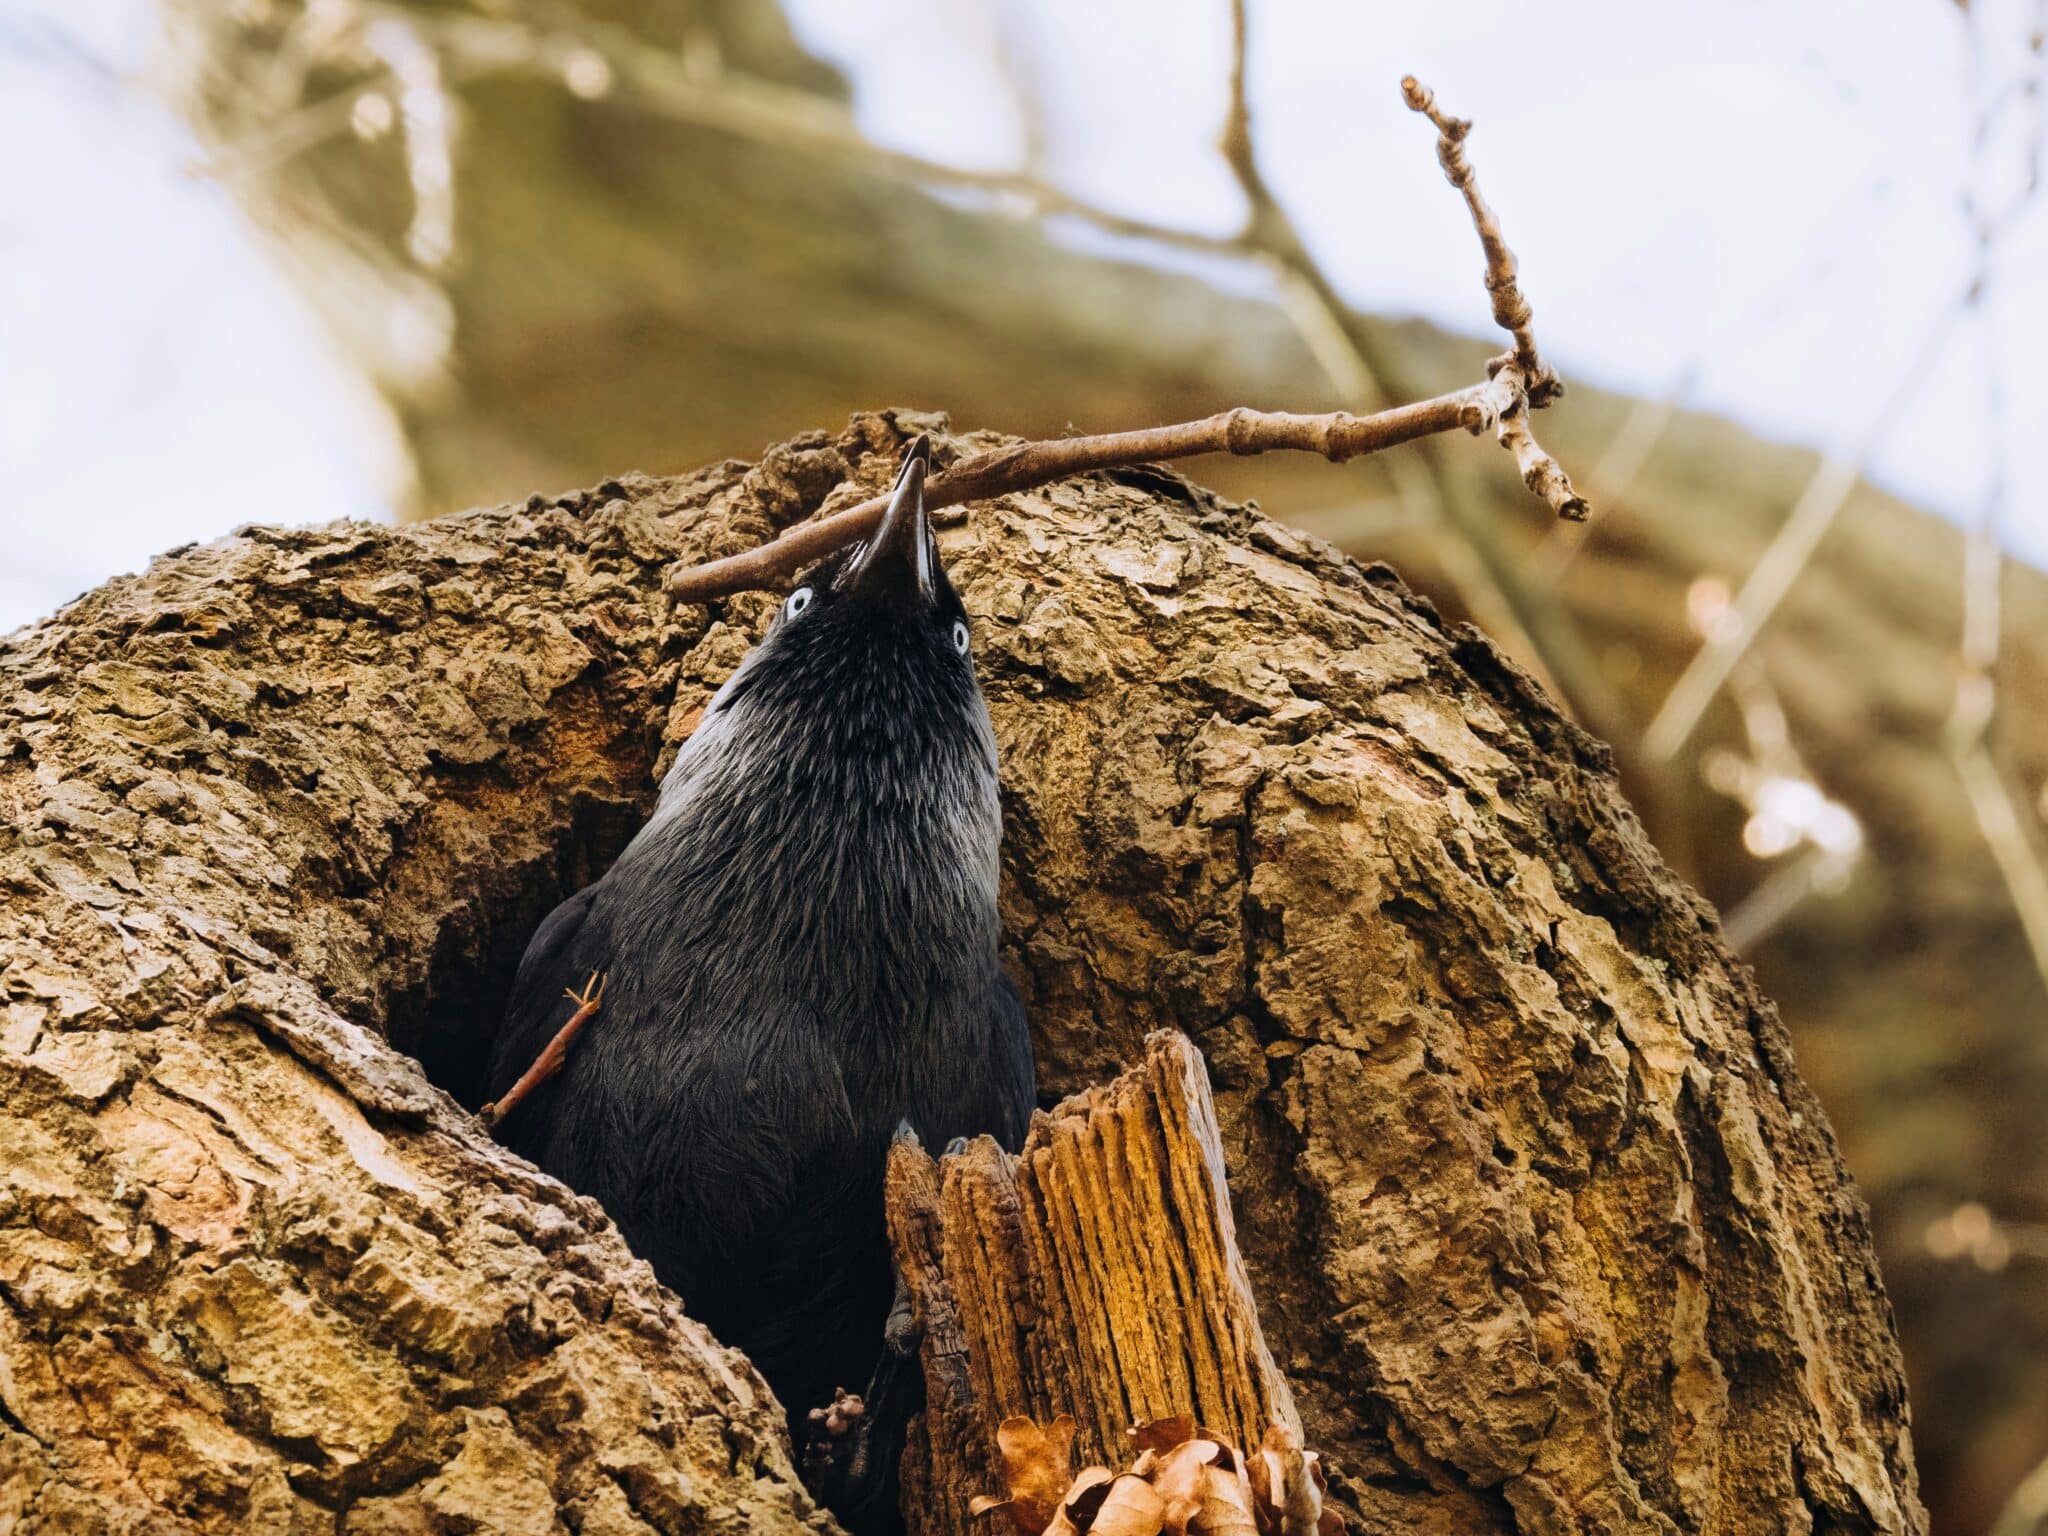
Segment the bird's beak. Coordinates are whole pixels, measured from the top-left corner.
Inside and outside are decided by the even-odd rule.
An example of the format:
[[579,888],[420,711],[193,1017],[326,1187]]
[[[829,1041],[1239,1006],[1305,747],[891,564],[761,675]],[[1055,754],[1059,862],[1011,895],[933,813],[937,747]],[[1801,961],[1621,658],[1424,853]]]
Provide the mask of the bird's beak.
[[906,605],[913,600],[929,597],[933,590],[932,545],[924,499],[924,484],[929,467],[929,436],[921,434],[908,449],[888,506],[874,535],[844,578],[845,590]]

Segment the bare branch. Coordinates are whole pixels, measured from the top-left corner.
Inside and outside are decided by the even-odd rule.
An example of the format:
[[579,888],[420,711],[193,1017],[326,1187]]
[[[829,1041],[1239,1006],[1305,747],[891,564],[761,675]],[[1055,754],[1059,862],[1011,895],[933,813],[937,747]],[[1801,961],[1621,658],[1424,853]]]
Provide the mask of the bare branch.
[[1583,522],[1590,514],[1590,505],[1574,489],[1560,463],[1537,443],[1527,423],[1527,410],[1541,408],[1562,394],[1564,385],[1542,361],[1535,345],[1532,308],[1519,286],[1517,265],[1494,213],[1481,194],[1463,143],[1471,128],[1470,121],[1447,115],[1437,106],[1433,91],[1411,75],[1402,80],[1404,98],[1411,109],[1426,116],[1438,130],[1437,155],[1447,180],[1463,194],[1486,258],[1485,284],[1492,299],[1494,320],[1514,338],[1514,351],[1489,365],[1498,389],[1498,440],[1513,454],[1526,486],[1547,501],[1561,519]]
[[1411,75],[1402,80],[1403,95],[1410,109],[1426,116],[1438,130],[1437,155],[1447,180],[1464,195],[1486,258],[1485,284],[1493,300],[1494,321],[1515,338],[1514,360],[1524,374],[1531,406],[1541,409],[1564,390],[1562,384],[1540,359],[1534,338],[1532,309],[1519,286],[1516,259],[1505,241],[1496,216],[1480,192],[1463,144],[1471,128],[1471,121],[1450,116],[1438,107],[1432,90]]
[[1575,489],[1559,462],[1536,441],[1528,426],[1528,413],[1535,403],[1530,392],[1536,385],[1522,373],[1520,363],[1500,358],[1495,383],[1509,386],[1496,392],[1506,402],[1495,412],[1497,440],[1513,455],[1526,487],[1547,502],[1560,519],[1583,523],[1591,514],[1590,504]]
[[[1439,556],[1451,585],[1477,620],[1538,674],[1547,689],[1570,707],[1575,703],[1596,730],[1616,740],[1628,720],[1622,703],[1589,655],[1566,610],[1545,601],[1499,545],[1466,497],[1452,493],[1445,470],[1425,448],[1414,456],[1389,458],[1386,471],[1402,504],[1427,516],[1442,535]],[[1261,173],[1255,149],[1247,87],[1249,31],[1246,0],[1231,0],[1232,56],[1220,150],[1247,201],[1248,214],[1239,245],[1261,256],[1275,272],[1284,309],[1343,400],[1360,410],[1384,404],[1400,392],[1388,362],[1313,255]]]
[[[572,60],[592,55],[604,62],[609,91],[644,111],[800,152],[854,158],[872,172],[985,193],[995,214],[1029,218],[1072,217],[1114,236],[1266,265],[1277,275],[1283,307],[1345,400],[1360,411],[1386,401],[1371,349],[1345,305],[1262,180],[1253,154],[1244,85],[1245,18],[1242,0],[1231,10],[1237,40],[1222,148],[1251,205],[1251,219],[1239,236],[1220,238],[1131,218],[1074,197],[1032,171],[979,172],[876,145],[864,138],[844,107],[805,92],[739,76],[703,61],[649,46],[626,28],[580,18],[573,31],[509,17],[454,13],[419,22],[445,54],[444,75],[452,82],[503,73],[565,75]],[[1612,735],[1624,718],[1561,610],[1546,608],[1457,498],[1446,494],[1437,467],[1426,459],[1419,463],[1390,460],[1389,475],[1404,506],[1428,510],[1447,535],[1449,573],[1474,615],[1512,647],[1559,695],[1592,707],[1594,726]],[[312,140],[346,127],[350,91],[226,148],[214,163],[245,165],[300,151]],[[1584,503],[1531,437],[1523,411],[1506,410],[1487,423],[1516,457],[1526,483],[1566,517],[1583,514]],[[1510,398],[1518,380],[1500,384]],[[1517,369],[1523,388],[1531,375]]]
[[[1513,263],[1459,145],[1465,127],[1435,116],[1431,94],[1411,78],[1403,83],[1411,105],[1440,122],[1439,159],[1465,195],[1488,254],[1488,284],[1499,320],[1516,334],[1516,350],[1494,361],[1486,385],[1364,417],[1342,412],[1308,417],[1239,408],[1196,422],[1139,431],[1027,443],[974,458],[935,478],[927,490],[927,505],[939,507],[1005,494],[1092,470],[1220,452],[1244,455],[1279,450],[1311,451],[1337,462],[1459,427],[1471,432],[1491,429],[1515,458],[1525,483],[1563,518],[1584,518],[1589,510],[1557,462],[1537,444],[1527,426],[1532,382],[1553,399],[1563,388],[1536,357],[1528,305],[1516,285]],[[760,548],[684,570],[671,581],[678,599],[695,600],[781,583],[803,565],[870,531],[881,518],[887,497],[877,497],[827,518],[802,525]],[[1241,0],[1232,6],[1237,43],[1223,146],[1253,205],[1252,234],[1263,224],[1319,290],[1324,284],[1273,204],[1252,158],[1244,93],[1244,7]]]
[[[1087,472],[1214,453],[1253,455],[1274,451],[1305,451],[1339,463],[1454,428],[1477,433],[1497,425],[1487,386],[1476,387],[1364,417],[1342,412],[1314,415],[1259,411],[1241,407],[1192,422],[1125,432],[1029,442],[977,455],[932,478],[925,491],[927,507],[938,508],[1009,494]],[[877,496],[828,517],[798,525],[764,546],[683,570],[672,579],[671,590],[680,601],[693,601],[776,585],[806,565],[875,528],[889,499]]]

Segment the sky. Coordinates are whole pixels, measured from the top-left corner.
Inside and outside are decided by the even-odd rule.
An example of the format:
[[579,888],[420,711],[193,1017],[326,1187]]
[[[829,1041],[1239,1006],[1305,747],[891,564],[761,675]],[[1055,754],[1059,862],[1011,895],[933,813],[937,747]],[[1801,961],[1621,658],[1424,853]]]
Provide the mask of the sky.
[[311,523],[346,516],[388,519],[409,485],[405,446],[393,415],[375,390],[347,363],[225,188],[189,173],[197,148],[181,123],[131,82],[153,41],[147,6],[130,0],[0,0],[0,491],[0,634],[42,615],[113,574],[141,569],[155,552],[257,521]]
[[[2048,374],[2026,354],[2048,339],[2048,197],[2005,235],[1980,309],[1949,324],[1976,262],[1964,195],[1998,207],[2013,195],[2042,122],[2016,82],[2040,0],[1977,0],[1981,49],[1949,0],[1642,5],[1639,0],[1361,4],[1352,0],[1253,0],[1251,102],[1262,164],[1321,261],[1358,305],[1483,334],[1488,327],[1473,235],[1397,85],[1412,70],[1455,112],[1477,119],[1470,151],[1519,257],[1546,354],[1566,377],[1724,412],[1765,435],[1825,449],[1853,450],[1906,378],[1918,379],[1869,452],[1876,481],[1959,521],[1996,513],[2008,548],[2048,565],[2048,464],[2026,450],[2048,435]],[[388,408],[334,344],[226,190],[192,173],[198,150],[181,124],[133,83],[154,42],[148,0],[0,0],[0,470],[0,633],[170,546],[257,521],[389,516],[410,485],[402,438]],[[848,73],[862,130],[890,144],[977,167],[1012,167],[1035,137],[1050,177],[1091,200],[1161,223],[1227,234],[1243,210],[1213,145],[1229,56],[1222,0],[791,0],[801,39]],[[1975,154],[1980,98],[2003,100]],[[1024,80],[1042,110],[1022,112],[1010,80]],[[1931,364],[1914,362],[1938,326],[1945,339]],[[1985,380],[2003,385],[1994,417]]]

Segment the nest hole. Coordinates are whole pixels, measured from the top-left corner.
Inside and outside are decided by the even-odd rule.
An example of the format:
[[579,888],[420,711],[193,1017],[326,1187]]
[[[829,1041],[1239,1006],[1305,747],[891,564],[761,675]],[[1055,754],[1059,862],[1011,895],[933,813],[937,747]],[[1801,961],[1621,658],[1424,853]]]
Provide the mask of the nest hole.
[[482,1105],[493,1043],[521,960],[534,933],[557,904],[602,876],[640,828],[649,806],[627,802],[590,800],[576,803],[542,855],[505,866],[469,871],[476,884],[471,899],[444,916],[435,935],[423,983],[393,993],[386,1012],[385,1033],[393,1046],[415,1057],[433,1082],[472,1110]]

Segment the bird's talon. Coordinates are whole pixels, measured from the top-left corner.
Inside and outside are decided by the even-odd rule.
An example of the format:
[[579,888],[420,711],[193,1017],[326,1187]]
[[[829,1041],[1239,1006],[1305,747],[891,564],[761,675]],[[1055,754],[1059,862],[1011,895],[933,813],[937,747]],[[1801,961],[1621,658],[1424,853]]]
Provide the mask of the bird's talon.
[[825,1436],[833,1438],[843,1437],[855,1428],[866,1415],[865,1402],[861,1395],[849,1392],[844,1387],[835,1389],[835,1396],[830,1404],[810,1410],[809,1419],[821,1428]]
[[583,990],[579,992],[573,988],[565,989],[564,997],[581,1008],[594,1009],[601,1004],[609,973],[593,971]]

